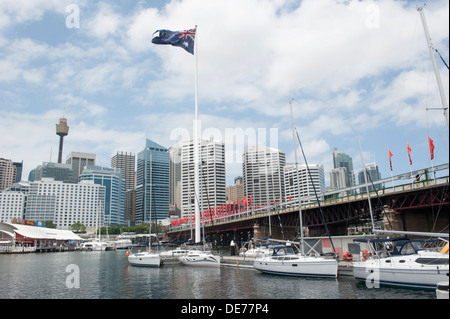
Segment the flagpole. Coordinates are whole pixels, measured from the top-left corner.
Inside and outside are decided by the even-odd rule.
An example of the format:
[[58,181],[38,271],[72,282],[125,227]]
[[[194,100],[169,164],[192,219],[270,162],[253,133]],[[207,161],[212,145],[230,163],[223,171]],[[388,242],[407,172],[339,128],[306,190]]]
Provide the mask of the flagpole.
[[197,34],[197,24],[195,27],[195,39],[194,43],[195,49],[195,107],[194,130],[193,134],[194,136],[194,184],[195,182],[194,189],[195,197],[194,195],[195,227],[195,243],[201,242],[200,229],[200,222],[199,197],[199,162],[198,129],[198,52],[197,41],[198,43]]

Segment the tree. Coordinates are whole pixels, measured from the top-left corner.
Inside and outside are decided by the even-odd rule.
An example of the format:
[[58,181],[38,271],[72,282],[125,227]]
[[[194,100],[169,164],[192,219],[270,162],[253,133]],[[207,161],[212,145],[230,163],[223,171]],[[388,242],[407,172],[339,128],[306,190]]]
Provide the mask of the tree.
[[83,224],[78,222],[73,224],[70,227],[71,230],[76,233],[85,233],[86,231],[86,226]]

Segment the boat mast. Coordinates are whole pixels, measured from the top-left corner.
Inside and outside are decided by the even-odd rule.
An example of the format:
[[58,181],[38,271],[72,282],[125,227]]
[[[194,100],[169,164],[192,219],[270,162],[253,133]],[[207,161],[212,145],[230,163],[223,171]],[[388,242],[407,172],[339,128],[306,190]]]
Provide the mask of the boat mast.
[[361,147],[360,140],[358,137],[358,142],[359,146],[361,161],[364,174],[367,195],[369,207],[370,214],[372,226],[372,232],[373,234],[375,229],[374,222],[373,213],[370,198],[370,193],[368,187],[368,183],[365,165],[364,162]]
[[424,13],[422,7],[418,7],[417,10],[420,14],[425,34],[429,49],[436,78],[440,94],[442,106],[443,111],[447,127],[449,130],[449,121],[447,112],[448,106],[443,88],[440,75],[438,69],[434,52],[435,51],[429,32]]
[[299,231],[301,247],[301,254],[304,255],[304,243],[303,236],[302,215],[301,207],[300,194],[300,179],[298,167],[298,161],[296,144],[295,135],[294,116],[293,118],[292,102],[293,98],[289,101],[290,109],[291,121],[292,131],[293,141],[295,160],[295,165],[297,177],[298,198],[299,214]]

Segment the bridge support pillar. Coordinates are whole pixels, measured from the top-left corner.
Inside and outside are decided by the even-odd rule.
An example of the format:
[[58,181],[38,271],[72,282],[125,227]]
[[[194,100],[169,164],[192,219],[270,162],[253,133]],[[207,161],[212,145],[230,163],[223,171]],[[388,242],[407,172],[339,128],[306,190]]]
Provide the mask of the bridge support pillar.
[[402,214],[393,210],[386,205],[385,207],[384,205],[384,214],[383,221],[384,229],[388,230],[403,231],[404,229],[402,217]]

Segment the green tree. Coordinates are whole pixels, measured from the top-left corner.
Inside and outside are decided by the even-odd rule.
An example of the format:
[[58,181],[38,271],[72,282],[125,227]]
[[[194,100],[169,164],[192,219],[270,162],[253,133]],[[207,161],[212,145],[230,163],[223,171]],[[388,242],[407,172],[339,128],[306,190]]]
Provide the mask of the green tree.
[[86,226],[83,224],[78,222],[73,224],[70,227],[71,230],[76,233],[85,233],[86,231]]

